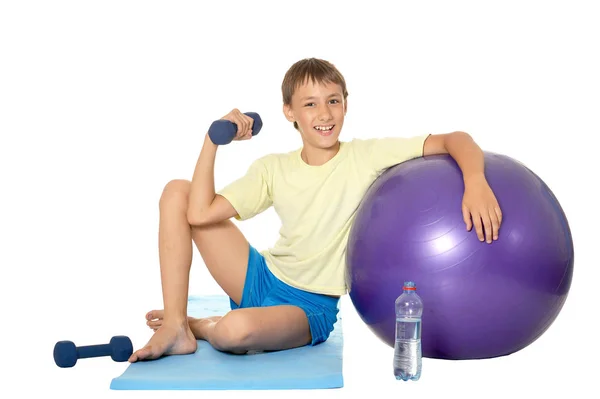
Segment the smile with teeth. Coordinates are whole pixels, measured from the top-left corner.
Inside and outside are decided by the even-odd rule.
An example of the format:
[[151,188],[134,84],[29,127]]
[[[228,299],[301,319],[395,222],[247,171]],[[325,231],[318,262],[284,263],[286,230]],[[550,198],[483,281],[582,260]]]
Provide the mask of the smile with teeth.
[[321,135],[326,135],[332,131],[335,125],[331,125],[327,126],[315,126],[314,129],[318,131]]

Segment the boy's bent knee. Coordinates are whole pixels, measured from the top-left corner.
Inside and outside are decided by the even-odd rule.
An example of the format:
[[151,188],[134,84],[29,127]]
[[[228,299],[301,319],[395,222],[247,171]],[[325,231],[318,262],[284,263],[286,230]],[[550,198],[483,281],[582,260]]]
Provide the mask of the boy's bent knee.
[[210,343],[216,349],[222,351],[242,354],[247,352],[250,348],[253,334],[253,324],[249,317],[244,313],[233,310],[228,313],[219,320],[215,326],[214,333]]
[[160,205],[163,205],[167,203],[176,202],[180,203],[183,205],[187,206],[190,190],[190,181],[181,179],[176,179],[168,182],[165,186],[162,193],[160,200]]

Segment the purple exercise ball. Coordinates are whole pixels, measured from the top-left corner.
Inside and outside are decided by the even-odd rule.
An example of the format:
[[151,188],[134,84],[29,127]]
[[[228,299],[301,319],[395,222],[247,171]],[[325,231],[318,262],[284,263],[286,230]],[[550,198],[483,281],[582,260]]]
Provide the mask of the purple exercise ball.
[[524,348],[541,336],[556,319],[566,300],[572,280],[574,260],[573,242],[567,219],[558,201],[545,183],[523,164],[507,156],[485,152],[485,175],[501,207],[503,218],[498,240],[491,243],[480,242],[474,228],[469,233],[464,222],[461,209],[464,187],[461,170],[449,155],[439,155],[417,158],[389,168],[369,188],[359,208],[350,233],[347,249],[347,282],[352,303],[362,320],[379,339],[393,348],[395,339],[395,300],[402,293],[403,281],[414,281],[424,304],[422,320],[422,352],[424,357],[453,360],[490,358],[508,355]]

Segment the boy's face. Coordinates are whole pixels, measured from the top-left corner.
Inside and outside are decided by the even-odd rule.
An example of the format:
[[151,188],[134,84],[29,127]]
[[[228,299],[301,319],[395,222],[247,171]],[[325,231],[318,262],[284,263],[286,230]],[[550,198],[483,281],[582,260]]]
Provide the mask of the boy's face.
[[297,89],[293,95],[291,105],[284,105],[284,114],[290,122],[296,121],[305,146],[308,145],[315,148],[325,149],[336,145],[342,128],[347,108],[347,104],[344,100],[341,86],[333,83],[325,84],[314,84],[309,80]]

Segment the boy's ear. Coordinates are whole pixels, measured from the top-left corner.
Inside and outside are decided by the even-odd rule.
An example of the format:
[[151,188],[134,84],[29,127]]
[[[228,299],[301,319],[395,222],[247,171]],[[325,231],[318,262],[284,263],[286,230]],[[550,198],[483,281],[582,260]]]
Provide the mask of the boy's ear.
[[284,104],[283,107],[283,111],[284,115],[289,122],[294,122],[295,120],[291,106],[287,104]]

